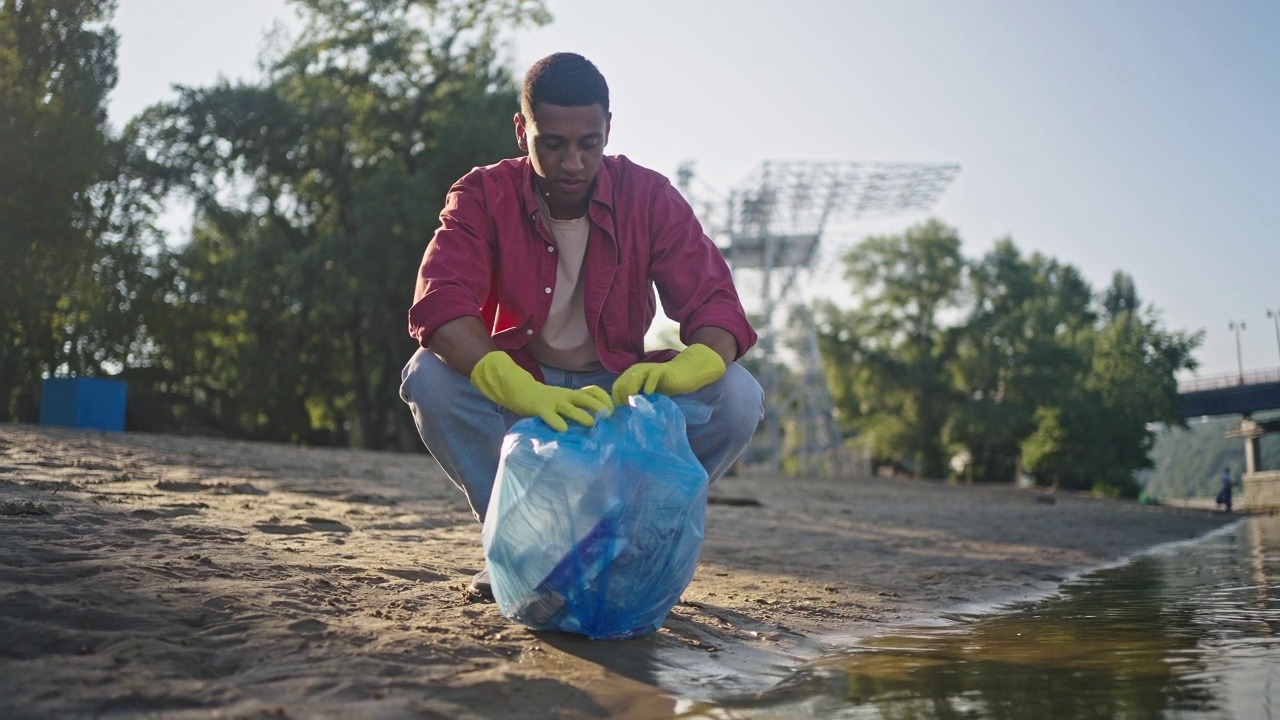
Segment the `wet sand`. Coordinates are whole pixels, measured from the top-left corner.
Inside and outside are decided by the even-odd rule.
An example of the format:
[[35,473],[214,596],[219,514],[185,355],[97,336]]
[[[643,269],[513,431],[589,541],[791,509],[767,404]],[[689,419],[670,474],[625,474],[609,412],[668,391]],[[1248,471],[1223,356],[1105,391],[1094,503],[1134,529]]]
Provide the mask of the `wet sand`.
[[637,640],[608,642],[528,631],[466,593],[467,580],[483,566],[479,524],[430,457],[145,434],[112,434],[18,425],[0,426],[0,715],[10,718],[84,717],[519,718],[669,717],[705,700],[756,693],[785,680],[790,669],[852,640],[953,609],[1040,596],[1069,576],[1163,543],[1194,538],[1235,519],[1209,509],[1165,507],[1001,487],[969,487],[887,478],[825,479],[751,475],[725,478],[712,487],[703,552],[696,576],[660,631]]

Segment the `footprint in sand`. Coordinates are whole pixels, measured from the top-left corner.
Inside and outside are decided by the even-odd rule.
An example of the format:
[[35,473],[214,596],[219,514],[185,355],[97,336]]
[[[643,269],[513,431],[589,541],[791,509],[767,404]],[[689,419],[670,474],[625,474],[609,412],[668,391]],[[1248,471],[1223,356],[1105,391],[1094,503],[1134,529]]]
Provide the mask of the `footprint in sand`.
[[411,569],[396,569],[380,568],[380,572],[406,580],[421,582],[435,582],[445,580],[450,577],[443,574],[423,570]]
[[154,485],[155,489],[174,492],[211,492],[218,494],[268,495],[269,491],[260,489],[249,483],[230,484],[226,483],[211,484],[195,481],[175,481],[161,480]]
[[25,500],[4,500],[0,502],[0,516],[39,515],[50,515],[51,511],[45,504],[37,501]]
[[131,515],[145,519],[174,518],[198,514],[209,507],[206,503],[184,503],[165,505],[154,509],[142,508],[131,511]]
[[321,633],[327,630],[327,624],[320,620],[311,618],[294,621],[287,626],[290,631],[301,634],[308,635]]
[[268,534],[300,534],[316,532],[331,532],[348,533],[352,532],[352,528],[340,522],[324,518],[310,517],[304,519],[303,524],[284,524],[276,518],[254,525],[255,529]]
[[171,481],[159,481],[154,485],[155,489],[174,492],[200,492],[211,488],[203,483],[197,482]]

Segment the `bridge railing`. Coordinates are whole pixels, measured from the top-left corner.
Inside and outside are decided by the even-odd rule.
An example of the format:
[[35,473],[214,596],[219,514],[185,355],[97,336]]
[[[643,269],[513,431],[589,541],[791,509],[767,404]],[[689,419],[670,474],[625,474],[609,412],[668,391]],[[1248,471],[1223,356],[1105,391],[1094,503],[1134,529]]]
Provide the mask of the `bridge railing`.
[[1195,392],[1221,389],[1238,386],[1271,383],[1280,383],[1280,367],[1271,369],[1253,370],[1202,377],[1180,382],[1177,389],[1180,394]]

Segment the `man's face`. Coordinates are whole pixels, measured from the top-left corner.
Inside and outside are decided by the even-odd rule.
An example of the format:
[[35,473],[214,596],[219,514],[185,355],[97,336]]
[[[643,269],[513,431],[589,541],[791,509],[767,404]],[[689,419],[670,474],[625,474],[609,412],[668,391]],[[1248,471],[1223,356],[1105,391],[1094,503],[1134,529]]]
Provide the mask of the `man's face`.
[[538,103],[533,107],[533,117],[527,119],[519,112],[515,116],[516,137],[521,150],[527,152],[535,172],[538,188],[555,219],[573,219],[585,215],[592,183],[602,159],[610,128],[610,117],[600,104],[572,107]]

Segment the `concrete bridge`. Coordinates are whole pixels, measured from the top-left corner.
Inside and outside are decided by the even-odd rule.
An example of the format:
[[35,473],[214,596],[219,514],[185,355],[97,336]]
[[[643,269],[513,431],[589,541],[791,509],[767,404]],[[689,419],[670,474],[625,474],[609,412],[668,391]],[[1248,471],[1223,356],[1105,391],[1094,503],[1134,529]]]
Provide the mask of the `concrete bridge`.
[[1258,370],[1196,379],[1179,385],[1180,414],[1185,418],[1219,415],[1242,415],[1240,426],[1227,432],[1227,437],[1244,439],[1245,445],[1246,468],[1242,478],[1244,489],[1241,508],[1250,511],[1280,511],[1280,469],[1264,469],[1260,467],[1260,438],[1267,434],[1280,432],[1280,418],[1259,422],[1252,419],[1254,413],[1280,409],[1280,368],[1265,370]]

